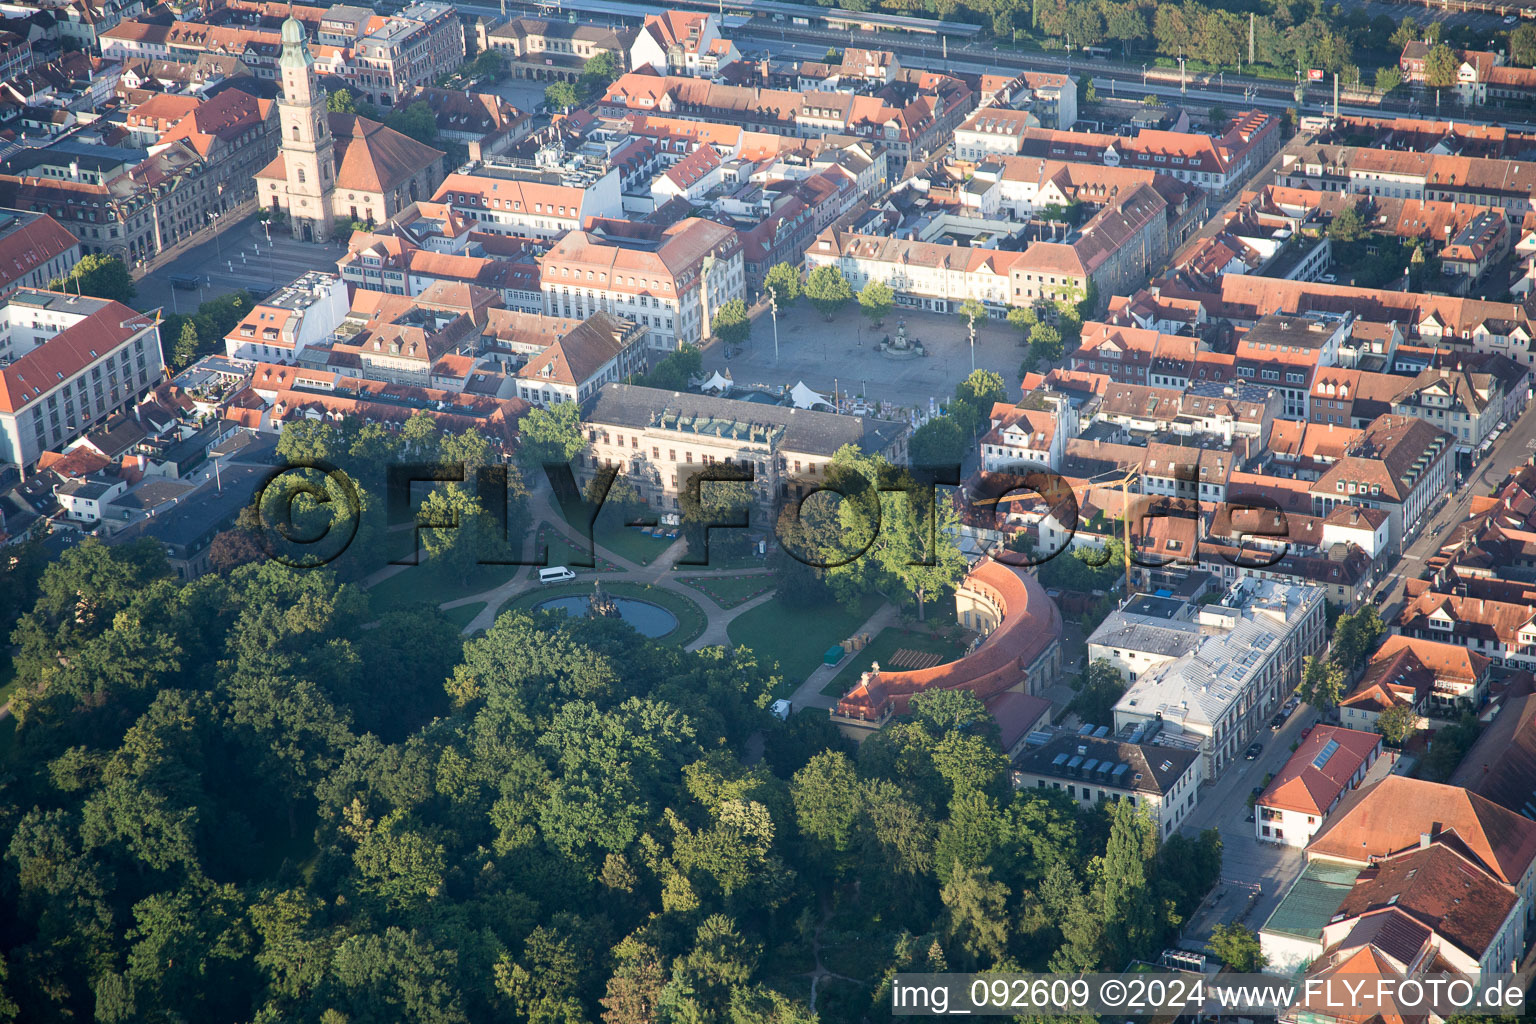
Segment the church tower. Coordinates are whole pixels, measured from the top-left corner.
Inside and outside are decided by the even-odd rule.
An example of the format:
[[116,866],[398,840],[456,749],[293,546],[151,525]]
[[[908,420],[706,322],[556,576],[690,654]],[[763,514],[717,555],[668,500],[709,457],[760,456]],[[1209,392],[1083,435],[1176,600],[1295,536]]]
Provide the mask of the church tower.
[[287,178],[288,211],[294,237],[305,241],[324,242],[331,236],[333,179],[335,169],[334,146],[328,123],[326,94],[320,86],[305,39],[305,29],[299,21],[291,17],[281,26],[282,52],[279,63],[282,92],[279,108],[282,135],[281,152]]

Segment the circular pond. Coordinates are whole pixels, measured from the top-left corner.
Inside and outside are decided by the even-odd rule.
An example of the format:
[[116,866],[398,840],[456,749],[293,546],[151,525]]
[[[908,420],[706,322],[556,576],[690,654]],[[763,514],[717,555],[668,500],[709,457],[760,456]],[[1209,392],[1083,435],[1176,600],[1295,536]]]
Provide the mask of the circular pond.
[[[646,637],[657,638],[667,635],[677,628],[678,620],[670,611],[656,604],[628,597],[610,597],[621,619]],[[586,594],[553,598],[534,605],[535,610],[563,611],[570,615],[579,617],[588,615],[590,598]]]

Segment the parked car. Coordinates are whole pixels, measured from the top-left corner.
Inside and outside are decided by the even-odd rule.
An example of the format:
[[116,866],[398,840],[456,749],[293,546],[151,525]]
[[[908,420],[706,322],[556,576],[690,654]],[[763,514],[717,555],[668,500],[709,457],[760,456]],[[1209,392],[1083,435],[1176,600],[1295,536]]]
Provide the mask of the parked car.
[[1518,16],[1514,14],[1508,14],[1503,19],[1503,24],[1508,25],[1515,25],[1519,20]]
[[1252,760],[1257,759],[1263,751],[1263,744],[1259,742],[1255,742],[1249,746],[1245,752],[1245,759]]
[[1284,703],[1283,708],[1288,714],[1293,712],[1299,707],[1300,701],[1299,697],[1293,696]]
[[1277,713],[1270,722],[1270,727],[1272,731],[1278,732],[1285,724],[1288,716],[1283,713]]

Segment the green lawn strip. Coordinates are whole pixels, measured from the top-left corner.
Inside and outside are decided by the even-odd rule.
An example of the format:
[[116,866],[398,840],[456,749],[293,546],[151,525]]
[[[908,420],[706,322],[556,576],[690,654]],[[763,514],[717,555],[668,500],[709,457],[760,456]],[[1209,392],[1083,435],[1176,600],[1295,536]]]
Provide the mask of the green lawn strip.
[[839,603],[794,607],[788,607],[777,599],[764,602],[734,618],[726,628],[731,644],[747,647],[755,652],[760,662],[767,664],[777,663],[787,687],[799,684],[821,664],[823,655],[832,645],[843,641],[868,619],[881,605],[882,598],[868,594],[853,611]]
[[685,577],[679,577],[678,582],[704,593],[723,609],[731,609],[774,588],[776,581],[772,574],[764,574],[729,576],[709,575]]
[[764,559],[752,554],[746,554],[729,557],[719,554],[713,546],[709,549],[707,565],[687,564],[685,560],[690,557],[686,551],[672,568],[676,571],[681,572],[697,573],[702,570],[766,569]]
[[[528,570],[528,578],[536,579],[541,568],[559,566],[566,566],[579,573],[588,572],[610,573],[622,571],[619,567],[599,556],[594,557],[585,550],[579,549],[562,535],[546,524],[541,524],[534,549],[536,558],[538,552],[547,548],[547,554],[544,565],[535,565]],[[583,564],[590,556],[596,564],[595,568]]]
[[442,615],[462,631],[487,606],[487,602],[475,602],[441,610]]
[[[639,565],[647,565],[674,543],[676,538],[655,537],[644,532],[638,527],[624,526],[616,515],[599,511],[596,523],[591,524],[595,545],[609,550],[629,561]],[[584,505],[580,510],[560,508],[563,520],[578,534],[585,535],[588,528],[586,521],[580,521],[586,513]]]
[[[603,591],[615,597],[628,597],[653,603],[670,611],[678,619],[678,626],[670,633],[657,639],[661,642],[679,646],[686,646],[702,634],[707,624],[703,610],[691,600],[663,588],[620,581],[603,583]],[[591,594],[593,589],[592,582],[572,583],[542,587],[517,596],[498,610],[498,615],[508,610],[528,610],[545,601],[555,598]]]
[[663,554],[675,541],[664,537],[659,538],[646,534],[640,528],[623,526],[609,526],[600,520],[594,527],[594,541],[599,548],[609,550],[620,557],[637,565],[648,565]]
[[946,640],[928,633],[910,631],[897,627],[888,627],[875,636],[865,648],[853,654],[838,673],[821,691],[824,696],[840,697],[857,683],[859,676],[875,662],[881,663],[884,668],[899,670],[892,660],[896,652],[902,648],[935,653],[941,657],[942,663],[958,659],[965,651],[965,644]]
[[483,566],[465,576],[455,576],[426,561],[419,565],[409,566],[369,588],[375,612],[417,603],[429,603],[433,605],[470,596],[500,586],[515,577],[521,566]]

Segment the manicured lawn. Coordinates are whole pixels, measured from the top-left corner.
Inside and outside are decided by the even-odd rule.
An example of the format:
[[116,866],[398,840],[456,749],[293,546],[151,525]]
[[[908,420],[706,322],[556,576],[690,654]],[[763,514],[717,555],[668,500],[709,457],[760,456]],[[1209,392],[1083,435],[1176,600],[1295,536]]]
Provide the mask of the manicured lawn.
[[610,526],[600,517],[593,529],[594,541],[599,548],[607,550],[632,563],[643,566],[652,563],[676,541],[664,537],[658,538],[645,534],[640,528],[623,526]]
[[707,595],[723,609],[731,609],[775,587],[775,576],[764,574],[729,576],[709,575],[686,577],[680,577],[678,581]]
[[[674,565],[675,571],[696,573],[702,569],[719,570],[754,569],[765,568],[765,559],[752,554],[747,554],[729,557],[723,555],[711,544],[708,554],[708,566],[681,564]],[[690,558],[689,554],[685,551],[680,560]]]
[[369,592],[376,612],[422,602],[438,605],[446,601],[466,597],[501,585],[511,579],[521,570],[521,566],[484,566],[466,576],[456,577],[437,568],[427,561],[420,565],[407,567],[370,588]]
[[[659,538],[646,534],[640,528],[623,525],[622,519],[608,511],[601,511],[592,527],[593,538],[596,545],[609,550],[628,561],[640,565],[647,565],[667,549],[676,539]],[[579,534],[585,534],[586,523],[579,521],[586,510],[577,511],[571,510],[573,514],[565,516],[567,523]]]
[[546,524],[541,524],[535,550],[548,550],[544,566],[534,566],[528,570],[528,577],[536,579],[540,569],[545,567],[566,566],[579,573],[595,571],[587,562],[595,560],[597,572],[607,573],[619,571],[617,567],[610,562],[585,550],[581,550]]
[[462,631],[486,606],[488,602],[475,602],[442,610],[441,614],[448,620],[458,627]]
[[868,619],[881,604],[881,599],[871,595],[863,599],[858,608],[851,611],[842,604],[835,603],[806,607],[789,607],[776,599],[765,602],[733,619],[726,630],[732,644],[749,647],[764,664],[777,663],[787,685],[800,683],[821,664],[823,655],[832,645],[843,641]]
[[[627,597],[649,602],[667,609],[677,618],[678,625],[672,632],[656,639],[661,642],[684,647],[702,634],[707,624],[703,610],[695,602],[662,588],[619,581],[603,583],[603,590],[615,597]],[[594,589],[591,582],[572,583],[542,587],[517,596],[499,611],[531,609],[546,600],[573,595],[590,595]]]
[[893,659],[896,652],[902,649],[930,652],[940,657],[939,663],[955,660],[965,652],[965,644],[948,641],[925,632],[912,632],[896,627],[888,627],[875,636],[865,648],[853,654],[838,673],[821,691],[826,696],[839,697],[857,683],[859,676],[875,662],[879,662],[885,669],[899,669]]

